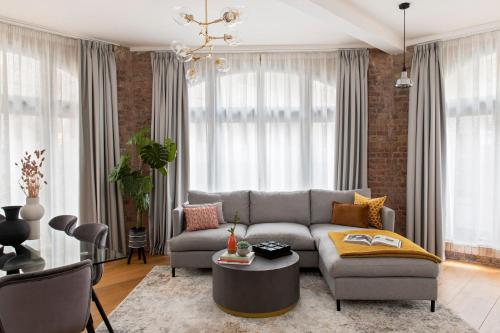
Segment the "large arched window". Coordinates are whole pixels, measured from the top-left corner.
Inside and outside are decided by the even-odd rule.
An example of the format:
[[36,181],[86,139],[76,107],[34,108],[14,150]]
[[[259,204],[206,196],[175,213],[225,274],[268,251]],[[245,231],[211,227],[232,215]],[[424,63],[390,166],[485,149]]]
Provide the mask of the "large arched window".
[[244,189],[279,190],[295,190],[311,188],[333,188],[333,172],[336,63],[334,53],[314,54],[232,54],[224,55],[231,62],[231,71],[227,73],[217,73],[209,61],[199,64],[202,75],[199,81],[189,86],[190,132],[190,161],[191,189],[214,191],[224,191]]

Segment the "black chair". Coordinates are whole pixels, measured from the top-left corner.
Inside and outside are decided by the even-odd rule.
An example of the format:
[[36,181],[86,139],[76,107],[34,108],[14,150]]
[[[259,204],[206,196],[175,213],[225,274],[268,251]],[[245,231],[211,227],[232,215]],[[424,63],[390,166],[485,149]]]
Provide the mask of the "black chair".
[[0,333],[43,333],[47,332],[56,333],[81,332],[86,328],[89,333],[94,332],[90,311],[91,297],[91,268],[92,264],[89,259],[78,263],[53,269],[31,273],[10,275],[0,278]]
[[[76,227],[72,235],[77,239],[84,242],[93,243],[96,247],[101,248],[105,248],[107,239],[108,231],[108,226],[103,224],[95,223],[90,223],[86,224],[83,224]],[[92,287],[92,298],[109,332],[113,332],[113,330],[105,312],[96,294],[94,289]],[[102,277],[104,266],[103,264],[93,265],[92,276],[92,286],[96,285]]]
[[60,215],[53,218],[49,221],[49,226],[56,230],[64,231],[67,235],[72,236],[77,222],[77,217],[72,215]]

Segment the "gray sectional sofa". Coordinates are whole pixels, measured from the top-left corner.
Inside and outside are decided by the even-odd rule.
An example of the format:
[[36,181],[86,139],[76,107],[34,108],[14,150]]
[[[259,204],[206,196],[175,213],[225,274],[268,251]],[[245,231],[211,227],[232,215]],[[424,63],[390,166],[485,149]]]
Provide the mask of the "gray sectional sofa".
[[[354,229],[358,228],[331,224],[332,202],[353,203],[355,191],[369,197],[371,193],[369,189],[350,191],[312,190],[305,191],[281,192],[244,191],[213,193],[190,191],[187,200],[192,204],[210,203],[222,201],[225,224],[221,224],[218,229],[186,232],[182,206],[173,209],[173,236],[169,243],[171,258],[172,276],[175,276],[175,267],[211,268],[211,256],[217,251],[225,248],[228,235],[227,229],[231,226],[235,213],[239,213],[241,223],[236,226],[235,234],[238,240],[246,240],[253,244],[269,240],[275,240],[289,244],[293,250],[300,255],[300,267],[318,267],[337,302],[337,309],[340,310],[340,300],[398,300],[402,299],[423,300],[431,300],[432,311],[437,297],[437,278],[439,270],[438,265],[428,260],[401,258],[340,258],[334,245],[328,236],[328,232]],[[394,230],[395,214],[391,208],[383,207],[381,214],[384,229]]]

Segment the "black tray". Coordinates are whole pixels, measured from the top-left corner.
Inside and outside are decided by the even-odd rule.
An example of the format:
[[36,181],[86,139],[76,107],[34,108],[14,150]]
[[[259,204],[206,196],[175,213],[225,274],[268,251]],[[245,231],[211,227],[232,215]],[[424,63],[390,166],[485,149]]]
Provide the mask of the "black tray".
[[267,242],[263,242],[252,246],[252,250],[256,253],[255,254],[268,259],[273,259],[292,254],[290,245],[284,244],[274,241],[269,241]]

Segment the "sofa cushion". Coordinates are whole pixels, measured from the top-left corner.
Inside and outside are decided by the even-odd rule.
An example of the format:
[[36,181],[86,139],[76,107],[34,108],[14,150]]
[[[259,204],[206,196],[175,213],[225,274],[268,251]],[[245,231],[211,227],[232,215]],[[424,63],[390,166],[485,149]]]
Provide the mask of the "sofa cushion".
[[295,223],[282,222],[280,223],[267,223],[253,224],[248,227],[245,237],[245,239],[252,244],[257,244],[261,242],[273,240],[290,245],[293,250],[315,250],[314,240],[310,232],[308,227],[301,224]]
[[[193,251],[217,251],[226,248],[227,244],[227,239],[229,234],[227,230],[233,225],[226,223],[221,225],[216,229],[211,229],[188,232],[184,232],[177,236],[169,240],[169,244],[170,250],[174,252]],[[243,239],[245,235],[247,226],[245,225],[239,224],[236,225],[235,234],[238,240]]]
[[310,202],[309,191],[272,192],[250,191],[250,223],[281,222],[293,222],[308,225],[310,224]]
[[340,257],[333,242],[329,238],[327,233],[319,235],[317,241],[320,259],[327,270],[329,275],[334,278],[347,277],[414,277],[437,278],[439,271],[439,265],[429,260],[409,258],[393,258],[389,257],[375,258],[344,258]]
[[211,193],[199,191],[188,191],[188,200],[190,204],[195,204],[212,203],[222,201],[223,203],[223,214],[225,222],[233,222],[235,213],[238,212],[240,218],[240,222],[244,224],[249,224],[250,219],[249,214],[249,191],[239,191],[227,192]]
[[361,228],[342,225],[337,225],[329,223],[327,224],[315,224],[310,226],[310,231],[314,239],[318,239],[322,236],[326,236],[328,239],[328,232],[334,231],[339,232],[349,230],[353,230],[360,229],[358,230],[363,230],[366,228]]
[[310,206],[311,212],[311,224],[320,223],[327,223],[331,222],[332,218],[332,202],[347,203],[354,203],[354,191],[364,196],[371,197],[371,189],[365,189],[342,191],[337,191],[313,189],[310,194],[310,198],[311,202]]

